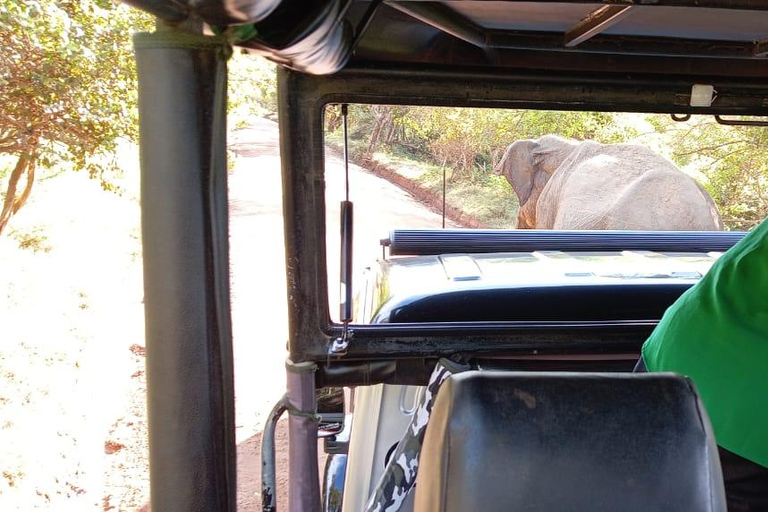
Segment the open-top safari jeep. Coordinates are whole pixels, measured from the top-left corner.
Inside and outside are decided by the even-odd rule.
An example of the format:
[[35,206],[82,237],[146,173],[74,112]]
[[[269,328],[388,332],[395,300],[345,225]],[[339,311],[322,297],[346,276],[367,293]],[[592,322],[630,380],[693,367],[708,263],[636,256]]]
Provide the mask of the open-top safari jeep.
[[[349,202],[342,206],[342,312],[334,322],[328,292],[323,116],[326,105],[355,103],[668,113],[676,116],[713,115],[725,123],[768,114],[768,3],[756,0],[365,1],[349,0],[129,0],[160,19],[157,33],[136,37],[141,117],[143,238],[144,242],[152,500],[153,511],[236,511],[233,377],[229,313],[225,109],[226,59],[232,44],[255,50],[277,62],[290,332],[286,393],[265,430],[263,510],[275,510],[273,427],[277,416],[287,410],[290,418],[290,510],[361,510],[372,497],[371,510],[653,510],[723,510],[722,487],[711,433],[694,389],[682,376],[631,374],[641,346],[667,306],[741,236],[731,233],[392,232],[380,272],[372,272],[352,315],[350,239],[354,233]],[[347,388],[343,431],[325,432],[330,459],[323,479],[318,474],[318,417],[326,430],[338,418],[317,409],[317,389]],[[426,408],[432,409],[423,447],[414,452],[403,443],[408,429],[424,429]],[[437,364],[452,371],[433,404],[436,387],[426,386]],[[387,462],[400,467],[397,485],[380,480]],[[406,500],[404,482],[410,487],[419,464],[419,484]]]

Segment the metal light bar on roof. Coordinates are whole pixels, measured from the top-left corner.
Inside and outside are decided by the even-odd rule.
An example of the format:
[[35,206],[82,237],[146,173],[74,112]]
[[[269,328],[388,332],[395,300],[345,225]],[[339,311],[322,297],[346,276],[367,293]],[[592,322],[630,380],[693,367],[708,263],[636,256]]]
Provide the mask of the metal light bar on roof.
[[389,248],[390,255],[430,255],[456,253],[528,252],[539,251],[622,251],[697,252],[726,251],[745,236],[743,232],[656,231],[613,231],[605,230],[587,231],[517,230],[463,230],[459,229],[443,230],[391,230],[389,237],[380,242]]

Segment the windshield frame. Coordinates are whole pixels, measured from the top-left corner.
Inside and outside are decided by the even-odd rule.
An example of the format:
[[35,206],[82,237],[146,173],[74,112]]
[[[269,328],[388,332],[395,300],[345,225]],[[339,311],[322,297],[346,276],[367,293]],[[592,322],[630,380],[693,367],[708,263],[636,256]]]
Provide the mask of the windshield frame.
[[[284,212],[289,310],[289,350],[292,361],[327,362],[329,344],[341,335],[342,325],[331,320],[329,313],[326,249],[325,167],[323,118],[325,105],[344,103],[433,106],[656,113],[767,116],[768,109],[757,92],[761,82],[754,79],[707,80],[702,77],[659,75],[532,73],[526,71],[499,73],[402,68],[392,69],[350,67],[330,76],[311,76],[281,68],[278,72],[280,143],[283,178]],[[367,361],[397,357],[438,357],[459,352],[484,353],[532,352],[541,349],[566,352],[573,351],[636,350],[654,327],[655,322],[586,322],[561,325],[539,322],[472,323],[468,325],[454,324],[352,325],[354,338],[342,360]],[[691,107],[681,100],[690,97],[692,85],[700,83],[716,83],[718,102],[710,107]]]

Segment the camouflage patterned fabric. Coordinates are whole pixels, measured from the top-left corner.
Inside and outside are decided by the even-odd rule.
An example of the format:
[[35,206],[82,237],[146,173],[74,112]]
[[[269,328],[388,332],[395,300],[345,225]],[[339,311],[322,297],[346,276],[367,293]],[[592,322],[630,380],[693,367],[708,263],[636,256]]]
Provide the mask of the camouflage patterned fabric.
[[395,512],[399,510],[406,497],[414,487],[418,469],[418,460],[429,417],[440,386],[444,380],[452,374],[471,369],[469,366],[462,365],[446,359],[441,359],[436,366],[430,377],[426,390],[417,408],[414,412],[410,423],[397,447],[390,458],[381,477],[368,500],[365,512]]

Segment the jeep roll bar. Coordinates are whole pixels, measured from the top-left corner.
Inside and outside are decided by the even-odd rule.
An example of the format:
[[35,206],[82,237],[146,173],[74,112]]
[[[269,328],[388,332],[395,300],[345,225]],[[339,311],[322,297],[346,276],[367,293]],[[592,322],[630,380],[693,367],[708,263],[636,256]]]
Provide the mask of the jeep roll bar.
[[[233,43],[255,50],[279,63],[278,87],[288,285],[290,359],[287,363],[290,448],[290,511],[319,511],[314,388],[325,383],[352,384],[373,376],[384,379],[417,362],[469,350],[484,353],[633,350],[654,326],[648,322],[453,324],[352,326],[355,336],[346,355],[327,363],[327,346],[341,335],[342,326],[330,320],[326,269],[323,110],[330,102],[384,104],[766,116],[767,47],[768,3],[754,0],[659,0],[629,4],[632,15],[620,17],[613,0],[525,1],[526,11],[536,15],[526,29],[519,2],[424,2],[319,0],[308,4],[297,0],[126,0],[160,19],[157,33],[136,37],[139,87],[148,400],[152,508],[160,512],[236,511],[233,373],[228,272],[225,61]],[[691,102],[693,85],[710,84],[718,94],[702,104]],[[203,23],[216,28],[221,36],[203,37]]]

